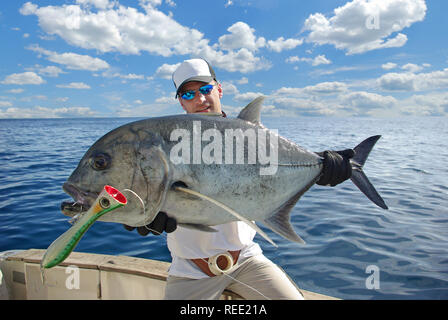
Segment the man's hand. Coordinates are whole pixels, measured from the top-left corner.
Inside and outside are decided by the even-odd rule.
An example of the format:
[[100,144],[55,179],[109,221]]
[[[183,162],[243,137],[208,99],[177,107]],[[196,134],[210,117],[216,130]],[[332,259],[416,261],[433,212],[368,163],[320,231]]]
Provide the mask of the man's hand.
[[[145,226],[137,227],[137,231],[140,235],[145,236],[150,232],[156,235],[160,235],[164,231],[168,233],[175,231],[177,227],[177,222],[174,218],[168,217],[165,212],[159,212],[152,222]],[[131,231],[135,229],[135,227],[124,225],[126,230]]]
[[352,170],[350,160],[355,154],[354,150],[350,149],[339,151],[327,151],[316,153],[324,158],[323,163],[323,169],[322,174],[320,178],[316,183],[320,185],[326,186],[328,185],[333,187],[337,185],[350,178],[352,174]]

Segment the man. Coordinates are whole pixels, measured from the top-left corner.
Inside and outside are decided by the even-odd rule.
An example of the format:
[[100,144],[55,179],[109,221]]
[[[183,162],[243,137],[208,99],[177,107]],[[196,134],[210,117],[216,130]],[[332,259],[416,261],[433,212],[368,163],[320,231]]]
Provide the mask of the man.
[[[253,241],[256,232],[243,221],[235,221],[213,227],[219,232],[211,232],[199,231],[177,226],[175,220],[160,212],[152,223],[147,228],[143,227],[138,228],[139,233],[143,235],[149,233],[148,229],[152,229],[154,234],[159,234],[165,230],[168,234],[168,247],[172,256],[172,262],[167,281],[165,299],[218,299],[225,289],[231,290],[247,299],[304,299],[298,288],[282,269],[264,256],[259,245]],[[226,117],[222,110],[221,101],[223,90],[211,66],[204,59],[191,59],[183,62],[173,73],[173,80],[176,90],[176,95],[183,109],[188,113],[216,113]],[[351,167],[348,159],[353,156],[353,151],[346,150],[340,152],[326,151],[320,155],[324,158],[324,172],[318,183],[322,185],[336,185],[351,177]],[[230,269],[224,275],[219,271]]]

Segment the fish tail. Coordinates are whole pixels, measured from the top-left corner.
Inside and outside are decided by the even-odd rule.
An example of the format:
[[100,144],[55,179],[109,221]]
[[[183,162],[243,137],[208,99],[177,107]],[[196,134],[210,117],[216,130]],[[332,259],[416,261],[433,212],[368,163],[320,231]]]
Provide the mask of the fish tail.
[[368,138],[362,142],[354,148],[355,153],[354,157],[350,160],[352,167],[352,174],[351,179],[354,184],[374,203],[378,206],[384,209],[388,209],[388,208],[381,196],[378,193],[365,174],[362,169],[364,164],[368,157],[370,152],[374,146],[381,136],[377,135]]

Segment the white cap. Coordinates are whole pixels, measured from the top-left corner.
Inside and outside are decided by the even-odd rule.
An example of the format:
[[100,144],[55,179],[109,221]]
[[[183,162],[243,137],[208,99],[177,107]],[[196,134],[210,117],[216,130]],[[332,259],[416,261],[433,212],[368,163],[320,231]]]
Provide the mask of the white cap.
[[172,76],[173,81],[176,89],[176,97],[178,96],[179,90],[185,83],[193,81],[198,81],[202,82],[209,83],[213,80],[217,80],[215,74],[212,68],[205,59],[191,59],[183,61],[180,65],[174,72]]

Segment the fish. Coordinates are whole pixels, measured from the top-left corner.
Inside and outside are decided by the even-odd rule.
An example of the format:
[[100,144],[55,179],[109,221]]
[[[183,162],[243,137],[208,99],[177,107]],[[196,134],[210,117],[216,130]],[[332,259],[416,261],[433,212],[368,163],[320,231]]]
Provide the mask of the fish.
[[[61,211],[69,217],[88,210],[105,184],[111,185],[120,190],[129,190],[128,204],[111,214],[100,217],[99,221],[119,223],[135,227],[148,225],[161,210],[176,219],[178,225],[207,232],[217,231],[212,226],[242,219],[269,241],[269,237],[254,223],[261,223],[274,232],[293,242],[304,243],[303,239],[296,233],[290,222],[291,211],[304,193],[308,191],[321,177],[323,168],[323,158],[317,153],[310,151],[279,135],[277,130],[266,128],[261,122],[261,110],[264,97],[260,96],[243,108],[236,118],[223,117],[219,114],[184,114],[150,118],[129,123],[112,130],[96,141],[86,152],[76,168],[63,185],[63,190],[75,200],[61,203]],[[352,168],[351,180],[373,203],[384,209],[389,208],[363,172],[363,166],[371,150],[381,136],[377,135],[366,139],[353,149],[355,154],[350,161]]]

